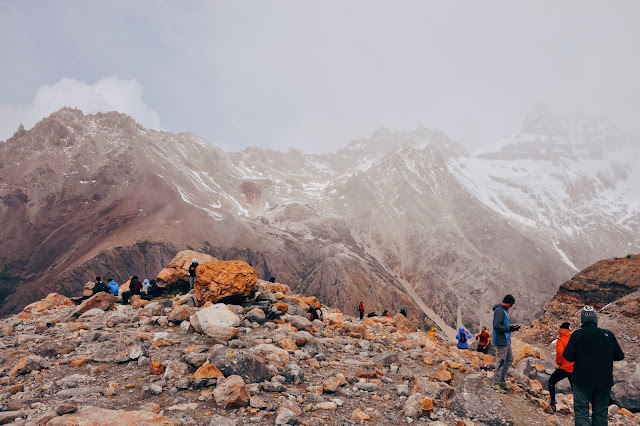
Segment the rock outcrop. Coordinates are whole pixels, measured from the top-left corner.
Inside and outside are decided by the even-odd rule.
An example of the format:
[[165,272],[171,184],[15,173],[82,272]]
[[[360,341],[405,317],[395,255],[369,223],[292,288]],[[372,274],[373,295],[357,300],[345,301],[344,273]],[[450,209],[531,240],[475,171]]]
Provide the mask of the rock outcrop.
[[189,274],[188,270],[194,258],[198,259],[199,264],[217,260],[212,256],[202,253],[190,250],[185,250],[177,253],[170,263],[158,273],[156,280],[160,287],[171,289],[172,288],[180,288],[189,290]]
[[214,303],[226,301],[236,298],[241,299],[249,295],[252,291],[257,279],[256,270],[247,263],[243,261],[211,261],[198,266],[196,271],[197,275],[197,279],[194,285],[194,292],[197,302],[201,305],[209,301]]

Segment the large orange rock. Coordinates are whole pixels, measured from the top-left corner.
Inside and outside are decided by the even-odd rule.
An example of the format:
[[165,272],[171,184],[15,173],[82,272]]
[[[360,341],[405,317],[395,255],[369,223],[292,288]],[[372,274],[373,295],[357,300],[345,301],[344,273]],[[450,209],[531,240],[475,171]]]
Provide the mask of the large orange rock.
[[[165,288],[168,287],[180,287],[184,286],[188,287],[189,277],[188,269],[192,262],[193,258],[198,259],[199,264],[202,265],[209,262],[218,260],[209,255],[189,250],[185,250],[177,253],[170,263],[163,269],[159,273],[156,279],[158,286]],[[201,275],[197,272],[198,277]]]
[[91,309],[97,308],[101,309],[105,311],[113,307],[116,297],[108,293],[104,292],[100,292],[88,299],[83,302],[74,312],[69,318],[69,321],[73,321],[85,312]]
[[92,406],[86,406],[81,408],[76,412],[53,418],[45,424],[51,426],[62,425],[107,426],[116,425],[131,426],[143,424],[146,425],[178,425],[178,421],[166,418],[152,412],[144,411],[133,411],[113,410]]
[[65,296],[55,293],[50,293],[47,297],[39,301],[33,303],[27,306],[23,310],[23,312],[40,312],[51,309],[56,308],[60,306],[73,306],[75,303]]
[[226,300],[238,297],[245,297],[250,294],[257,280],[256,270],[247,263],[243,261],[211,261],[200,265],[197,269],[197,280],[194,287],[195,296],[199,306],[208,301],[215,303]]

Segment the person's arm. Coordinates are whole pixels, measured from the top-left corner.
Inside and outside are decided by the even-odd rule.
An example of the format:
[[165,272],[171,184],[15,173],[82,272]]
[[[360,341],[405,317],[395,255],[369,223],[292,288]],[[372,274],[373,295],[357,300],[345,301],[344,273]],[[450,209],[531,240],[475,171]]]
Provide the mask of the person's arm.
[[563,358],[563,354],[567,344],[564,343],[563,339],[558,339],[556,347],[556,364],[558,365],[562,364]]
[[508,332],[509,330],[504,324],[505,314],[503,309],[497,309],[494,313],[493,324],[493,329],[500,332]]
[[614,356],[613,360],[616,361],[620,361],[624,359],[624,353],[613,333],[612,334],[614,345]]
[[563,356],[567,361],[571,362],[575,362],[576,360],[577,347],[576,332],[574,332],[571,336],[563,352]]

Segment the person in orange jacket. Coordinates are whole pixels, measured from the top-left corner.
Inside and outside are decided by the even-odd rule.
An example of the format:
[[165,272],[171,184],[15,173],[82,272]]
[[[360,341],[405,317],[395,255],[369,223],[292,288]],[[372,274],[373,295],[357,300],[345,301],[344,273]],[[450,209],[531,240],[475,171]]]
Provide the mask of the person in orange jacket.
[[568,322],[563,322],[558,331],[560,336],[557,341],[556,348],[556,369],[549,379],[550,404],[553,411],[556,412],[556,391],[555,387],[556,383],[565,378],[567,378],[573,387],[572,376],[574,368],[574,362],[570,362],[565,359],[563,355],[565,349],[572,333],[569,329],[570,325]]

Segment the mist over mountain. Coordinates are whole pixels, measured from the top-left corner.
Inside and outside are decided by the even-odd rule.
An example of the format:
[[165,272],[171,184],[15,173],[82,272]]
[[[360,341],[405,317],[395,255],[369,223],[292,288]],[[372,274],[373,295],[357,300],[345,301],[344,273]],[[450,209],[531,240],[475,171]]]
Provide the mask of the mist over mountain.
[[470,153],[441,132],[421,128],[408,132],[379,129],[368,139],[357,140],[335,153],[307,155],[292,149],[285,153],[255,148],[229,154],[190,133],[173,134],[146,129],[127,116],[115,112],[85,115],[79,110],[65,108],[40,121],[32,130],[19,129],[12,138],[0,144],[0,285],[2,314],[12,313],[52,292],[75,295],[94,275],[112,275],[121,283],[133,274],[152,277],[180,250],[188,248],[210,254],[219,259],[241,259],[253,264],[260,278],[278,277],[303,293],[316,295],[325,303],[355,314],[357,303],[363,299],[367,312],[406,308],[410,315],[446,326],[475,326],[489,319],[491,306],[509,292],[516,296],[515,320],[533,321],[561,284],[579,270],[602,258],[639,252],[640,191],[632,185],[639,180],[639,150],[604,121],[563,122],[542,111],[528,117],[520,131],[494,146]]

